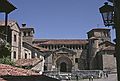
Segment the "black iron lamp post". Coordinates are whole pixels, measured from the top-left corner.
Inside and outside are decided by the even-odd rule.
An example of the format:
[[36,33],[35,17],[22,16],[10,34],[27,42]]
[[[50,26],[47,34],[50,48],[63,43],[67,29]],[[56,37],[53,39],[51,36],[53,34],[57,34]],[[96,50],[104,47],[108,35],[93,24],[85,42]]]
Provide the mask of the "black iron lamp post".
[[120,0],[111,0],[109,1],[113,3],[113,6],[109,5],[107,4],[109,3],[105,3],[105,5],[99,8],[100,12],[102,15],[103,21],[105,26],[113,26],[115,29],[116,35],[116,39],[115,54],[116,58],[117,70],[117,75],[118,81],[120,81]]
[[7,28],[8,15],[9,13],[16,9],[16,7],[11,4],[11,3],[6,0],[0,0],[0,12],[5,13],[5,21],[6,33],[6,42],[7,40],[7,31],[8,33]]

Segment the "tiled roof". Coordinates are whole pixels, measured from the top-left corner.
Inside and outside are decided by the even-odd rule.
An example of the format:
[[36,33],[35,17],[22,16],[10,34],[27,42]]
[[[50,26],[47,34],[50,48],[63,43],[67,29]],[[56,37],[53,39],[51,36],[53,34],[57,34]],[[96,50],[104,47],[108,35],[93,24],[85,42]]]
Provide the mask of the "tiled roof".
[[0,81],[8,81],[2,78],[0,78]]
[[15,76],[25,76],[36,75],[40,75],[37,73],[33,72],[33,71],[20,68],[14,67],[10,65],[2,64],[0,64],[0,76],[10,75]]
[[[16,21],[10,20],[8,22],[9,27],[10,26],[11,26],[16,23]],[[5,26],[5,21],[1,20],[0,21],[0,26]]]
[[33,47],[36,49],[38,49],[40,51],[50,51],[48,49],[40,47],[34,45]]
[[50,39],[46,40],[48,39],[43,40],[39,39],[35,39],[33,43],[36,44],[36,43],[43,44],[87,44],[89,42],[85,39]]
[[16,66],[33,66],[42,61],[44,59],[37,58],[34,58],[30,59],[20,59],[16,61]]

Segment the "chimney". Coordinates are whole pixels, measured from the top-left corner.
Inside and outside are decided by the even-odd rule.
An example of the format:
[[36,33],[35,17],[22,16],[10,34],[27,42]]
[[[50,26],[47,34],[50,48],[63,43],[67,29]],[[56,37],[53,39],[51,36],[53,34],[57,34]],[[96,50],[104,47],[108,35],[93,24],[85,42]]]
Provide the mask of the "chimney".
[[26,24],[24,23],[23,22],[22,27],[26,27]]

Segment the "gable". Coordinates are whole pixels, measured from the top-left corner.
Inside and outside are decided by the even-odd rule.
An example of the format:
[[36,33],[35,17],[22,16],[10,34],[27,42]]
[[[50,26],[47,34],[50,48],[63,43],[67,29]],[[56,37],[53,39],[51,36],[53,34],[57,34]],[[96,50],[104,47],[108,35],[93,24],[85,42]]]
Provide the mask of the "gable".
[[105,41],[105,42],[99,44],[99,46],[106,46],[104,47],[113,46],[114,48],[115,44],[109,41]]
[[114,54],[115,52],[115,44],[109,41],[105,41],[105,42],[99,44],[100,48],[99,52],[105,52],[109,54]]
[[101,50],[108,51],[115,51],[115,47],[113,46],[108,46],[106,47],[105,47]]
[[44,56],[44,53],[41,51],[36,49],[31,45],[25,42],[23,42],[23,47],[28,49],[33,52],[38,54],[39,55]]
[[[20,30],[19,26],[16,21],[10,20],[8,20],[8,25],[7,23],[8,27],[11,27],[9,28],[15,31],[19,32]],[[5,27],[5,21],[1,20],[0,22],[0,26],[3,27]]]
[[20,31],[19,27],[17,23],[15,23],[10,26],[11,30],[13,30],[19,32],[20,32]]
[[58,48],[60,49],[53,51],[57,53],[61,53],[62,55],[62,53],[67,54],[65,53],[69,54],[67,53],[72,54],[76,54],[76,52],[74,52],[74,51],[64,47],[60,48]]

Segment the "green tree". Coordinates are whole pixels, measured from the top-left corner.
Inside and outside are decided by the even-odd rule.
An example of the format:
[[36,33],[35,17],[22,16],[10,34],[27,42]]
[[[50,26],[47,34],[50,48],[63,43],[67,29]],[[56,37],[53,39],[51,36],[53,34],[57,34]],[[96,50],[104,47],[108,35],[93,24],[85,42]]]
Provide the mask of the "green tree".
[[0,42],[0,58],[10,56],[11,52],[11,49],[10,44],[5,41],[3,42],[4,43]]
[[8,57],[4,57],[0,58],[0,63],[2,64],[6,64],[10,65],[15,66],[15,62],[11,61],[10,56],[6,56]]

